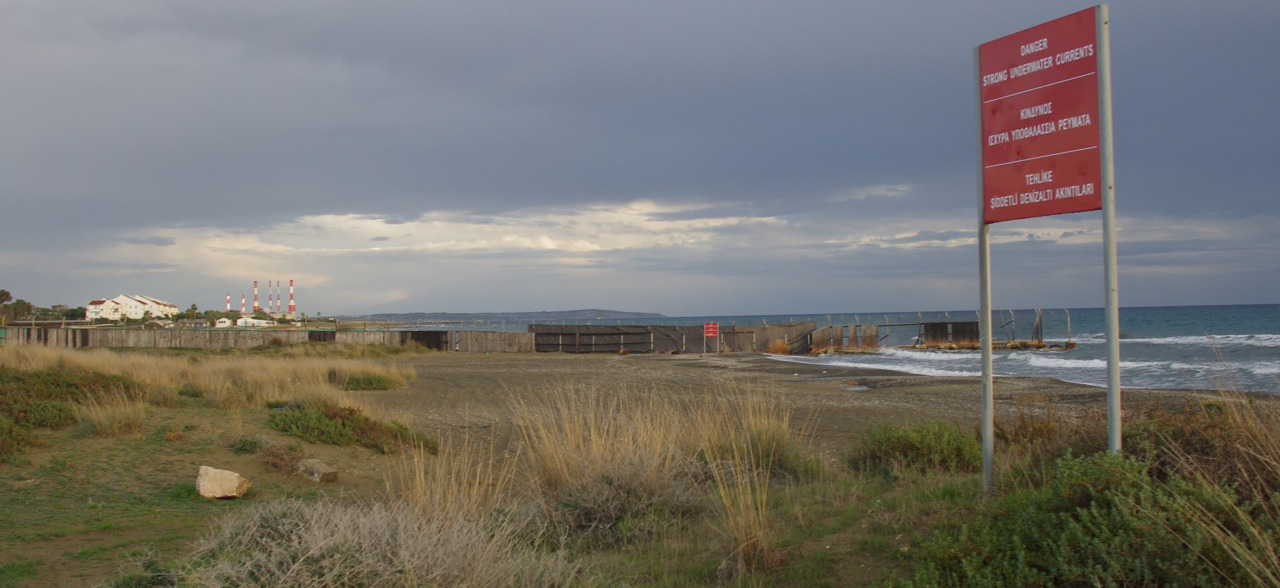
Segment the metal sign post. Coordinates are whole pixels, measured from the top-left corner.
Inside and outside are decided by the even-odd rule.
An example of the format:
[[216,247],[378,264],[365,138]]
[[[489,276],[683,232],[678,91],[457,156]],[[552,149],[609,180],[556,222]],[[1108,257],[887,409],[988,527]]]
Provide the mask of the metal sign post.
[[1120,451],[1120,396],[1117,275],[1116,262],[1110,90],[1109,12],[1105,3],[984,43],[975,49],[980,164],[979,175],[980,222],[979,229],[980,313],[983,373],[983,485],[989,495],[993,485],[994,416],[989,227],[990,223],[1094,210],[1103,212],[1104,252],[1108,354],[1108,447],[1113,453]]

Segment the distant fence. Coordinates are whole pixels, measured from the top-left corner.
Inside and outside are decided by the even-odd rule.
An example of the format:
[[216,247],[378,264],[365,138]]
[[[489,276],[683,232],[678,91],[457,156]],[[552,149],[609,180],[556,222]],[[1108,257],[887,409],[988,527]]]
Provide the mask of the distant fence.
[[595,353],[687,353],[760,352],[768,350],[776,342],[781,342],[790,353],[801,354],[809,352],[812,334],[816,326],[814,322],[753,326],[720,326],[718,337],[704,337],[703,326],[530,325],[529,330],[534,336],[535,349],[539,352]]
[[911,328],[918,332],[911,346],[954,349],[977,348],[980,339],[977,321],[862,325],[831,325],[818,329],[813,321],[773,325],[719,326],[718,336],[704,337],[703,326],[597,325],[529,325],[528,332],[472,331],[364,330],[284,330],[243,328],[199,329],[138,329],[37,326],[0,326],[0,345],[69,348],[189,348],[200,349],[245,348],[312,343],[406,346],[415,345],[434,350],[479,353],[521,353],[544,352],[585,353],[664,353],[777,352],[785,349],[790,354],[854,352],[879,348],[891,327]]
[[250,348],[271,345],[291,345],[311,342],[364,345],[377,344],[397,346],[418,345],[429,349],[469,352],[534,352],[533,335],[528,333],[449,331],[393,331],[278,330],[260,329],[136,329],[25,327],[7,326],[0,344],[12,346],[39,346],[65,348],[193,348],[197,349]]

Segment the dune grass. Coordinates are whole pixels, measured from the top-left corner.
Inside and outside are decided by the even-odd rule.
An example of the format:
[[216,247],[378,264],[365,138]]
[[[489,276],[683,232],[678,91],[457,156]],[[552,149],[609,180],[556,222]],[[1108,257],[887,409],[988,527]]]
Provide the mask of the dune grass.
[[79,422],[87,435],[138,435],[148,406],[167,407],[187,402],[218,409],[236,410],[276,405],[305,405],[320,415],[303,424],[280,419],[280,429],[332,443],[334,434],[346,432],[343,443],[357,442],[386,451],[402,443],[433,443],[416,437],[388,416],[377,413],[350,392],[356,389],[384,389],[402,386],[413,376],[412,370],[373,359],[233,355],[118,352],[103,349],[73,350],[38,347],[0,347],[0,461],[11,460],[33,442],[33,428],[57,428]]

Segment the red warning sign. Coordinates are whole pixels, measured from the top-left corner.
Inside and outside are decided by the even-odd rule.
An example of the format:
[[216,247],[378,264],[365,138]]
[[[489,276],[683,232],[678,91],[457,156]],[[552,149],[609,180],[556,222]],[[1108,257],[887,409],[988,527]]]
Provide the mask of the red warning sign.
[[718,323],[712,322],[704,323],[704,337],[717,337],[719,327]]
[[978,80],[981,114],[982,188],[985,223],[1095,210],[1102,208],[1102,169],[1097,6],[979,45],[978,52]]

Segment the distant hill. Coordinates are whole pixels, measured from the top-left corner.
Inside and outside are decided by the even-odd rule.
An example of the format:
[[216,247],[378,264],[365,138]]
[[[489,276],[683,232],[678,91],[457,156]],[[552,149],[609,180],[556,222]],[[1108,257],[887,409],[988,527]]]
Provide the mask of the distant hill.
[[366,315],[348,315],[339,318],[350,320],[388,321],[392,322],[497,320],[530,321],[544,322],[549,321],[576,321],[651,318],[665,318],[663,314],[595,309],[581,309],[579,310],[515,312],[472,313],[426,312],[398,313],[382,313]]

